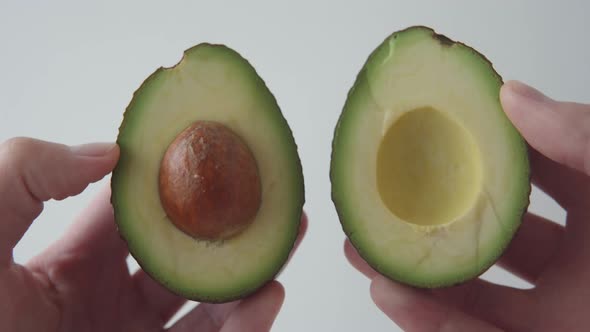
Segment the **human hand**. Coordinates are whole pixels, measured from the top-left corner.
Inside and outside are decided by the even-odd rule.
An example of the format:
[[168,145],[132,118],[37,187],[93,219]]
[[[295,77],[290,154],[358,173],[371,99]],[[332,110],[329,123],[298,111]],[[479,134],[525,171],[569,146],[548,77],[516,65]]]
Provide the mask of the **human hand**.
[[410,332],[445,331],[539,331],[590,331],[590,315],[586,312],[590,302],[590,289],[587,285],[590,280],[590,175],[590,105],[556,101],[519,82],[508,82],[501,89],[501,101],[505,111],[513,123],[528,142],[531,148],[530,157],[533,183],[552,197],[567,211],[566,227],[529,212],[524,215],[522,226],[498,264],[507,270],[533,284],[534,288],[525,290],[494,284],[480,278],[455,287],[433,290],[420,290],[390,281],[377,273],[361,258],[349,242],[345,241],[345,254],[354,267],[371,279],[371,296],[379,308],[403,329]]
[[[88,145],[74,148],[27,138],[11,139],[0,146],[0,331],[70,332],[163,331],[166,323],[186,301],[182,298],[169,292],[140,270],[131,275],[126,264],[127,247],[116,232],[108,187],[90,204],[64,236],[24,266],[14,263],[12,253],[14,247],[37,216],[41,213],[44,201],[51,199],[59,200],[81,193],[88,184],[99,180],[112,171],[118,159],[119,151],[116,145]],[[278,282],[273,281],[247,299],[223,304],[201,304],[167,330],[171,332],[195,331],[199,332],[268,331],[271,326],[284,300],[284,290]],[[306,230],[308,220],[303,216],[298,244]]]

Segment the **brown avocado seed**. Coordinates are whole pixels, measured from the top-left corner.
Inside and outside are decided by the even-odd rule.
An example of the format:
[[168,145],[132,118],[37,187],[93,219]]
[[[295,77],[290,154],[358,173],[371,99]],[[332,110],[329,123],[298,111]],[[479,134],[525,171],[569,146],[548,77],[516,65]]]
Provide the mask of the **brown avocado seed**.
[[180,133],[169,146],[161,162],[159,174],[159,194],[164,209],[171,222],[179,229],[196,239],[213,240],[227,239],[241,232],[254,220],[261,203],[261,184],[256,161],[251,151],[239,136],[222,124],[210,121],[196,121]]

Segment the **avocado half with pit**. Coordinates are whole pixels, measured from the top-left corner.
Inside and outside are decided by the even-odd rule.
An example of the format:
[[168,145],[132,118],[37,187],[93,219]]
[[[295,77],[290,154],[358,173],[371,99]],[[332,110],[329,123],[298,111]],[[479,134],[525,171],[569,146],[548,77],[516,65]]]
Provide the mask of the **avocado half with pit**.
[[172,68],[160,68],[147,78],[134,95],[124,115],[117,141],[121,151],[120,159],[112,175],[112,203],[119,232],[127,243],[131,254],[148,274],[170,290],[189,299],[205,302],[225,302],[245,297],[273,279],[286,262],[297,238],[304,201],[304,185],[301,165],[293,135],[272,94],[252,66],[234,50],[222,45],[200,44],[184,52],[182,60]]
[[497,261],[517,231],[529,202],[530,187],[529,164],[526,144],[503,111],[499,98],[502,80],[485,57],[470,47],[438,34],[430,28],[417,26],[393,33],[370,55],[349,93],[334,134],[331,167],[332,198],[344,231],[361,256],[377,271],[389,278],[412,286],[430,288],[454,285],[477,277]]

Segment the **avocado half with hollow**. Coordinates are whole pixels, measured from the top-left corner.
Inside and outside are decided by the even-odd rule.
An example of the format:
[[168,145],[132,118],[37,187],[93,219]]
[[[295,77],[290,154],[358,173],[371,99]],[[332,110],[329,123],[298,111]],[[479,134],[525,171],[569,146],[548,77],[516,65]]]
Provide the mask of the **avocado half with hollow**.
[[502,80],[485,57],[466,45],[449,39],[426,27],[411,27],[391,35],[370,55],[349,93],[334,134],[331,167],[332,197],[344,231],[361,256],[376,270],[391,279],[417,287],[431,288],[454,285],[477,277],[497,261],[517,231],[529,202],[530,186],[529,165],[526,144],[503,111],[498,96]]
[[223,45],[200,44],[184,52],[182,60],[174,67],[157,69],[136,91],[124,115],[117,141],[121,151],[120,159],[112,175],[112,201],[117,226],[138,264],[152,277],[170,290],[189,299],[205,302],[226,302],[247,296],[274,278],[286,262],[297,238],[304,201],[304,185],[301,165],[293,135],[274,97],[251,65],[236,52]]

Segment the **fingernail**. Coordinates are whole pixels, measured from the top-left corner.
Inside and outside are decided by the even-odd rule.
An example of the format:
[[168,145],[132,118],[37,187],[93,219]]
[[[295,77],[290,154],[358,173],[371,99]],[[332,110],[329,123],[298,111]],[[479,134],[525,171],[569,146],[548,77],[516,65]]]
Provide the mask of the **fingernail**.
[[524,99],[529,102],[541,102],[548,101],[550,97],[548,97],[541,92],[521,82],[517,81],[511,81],[506,83],[506,86],[511,93],[520,98]]
[[94,157],[98,157],[106,155],[115,149],[118,146],[114,143],[91,143],[87,144],[79,145],[70,147],[71,151],[75,154],[79,156]]

